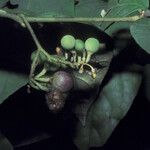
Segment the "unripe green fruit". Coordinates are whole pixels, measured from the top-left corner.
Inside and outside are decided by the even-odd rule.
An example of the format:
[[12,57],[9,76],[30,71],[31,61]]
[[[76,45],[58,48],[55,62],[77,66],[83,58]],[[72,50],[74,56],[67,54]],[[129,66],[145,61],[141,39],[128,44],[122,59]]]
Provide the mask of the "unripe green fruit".
[[84,50],[85,46],[84,42],[82,40],[78,39],[76,39],[75,43],[75,47],[76,51],[81,52]]
[[[39,54],[39,58],[38,56],[40,62],[43,62],[47,60],[47,58],[41,51]],[[33,61],[36,55],[37,51],[33,51],[31,55],[31,61]]]
[[36,55],[36,52],[38,51],[34,51],[32,52],[30,57],[31,61],[33,61]]
[[61,45],[64,49],[69,50],[74,48],[75,44],[75,38],[71,35],[66,35],[62,37],[61,41]]
[[94,53],[98,51],[100,47],[100,43],[99,43],[98,39],[94,38],[88,38],[85,42],[85,49],[89,52],[93,54]]

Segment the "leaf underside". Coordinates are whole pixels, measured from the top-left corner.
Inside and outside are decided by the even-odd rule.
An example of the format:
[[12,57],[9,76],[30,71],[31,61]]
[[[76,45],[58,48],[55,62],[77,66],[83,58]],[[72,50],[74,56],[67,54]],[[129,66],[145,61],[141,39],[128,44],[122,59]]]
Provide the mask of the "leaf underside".
[[134,73],[128,72],[124,72],[122,73],[116,74],[115,73],[113,77],[103,89],[99,96],[92,106],[88,113],[88,114],[85,126],[83,126],[79,121],[76,131],[76,135],[74,141],[77,146],[80,150],[87,150],[91,147],[103,146],[112,133],[119,122],[127,113],[132,104],[135,97],[138,91],[141,81],[141,75]]

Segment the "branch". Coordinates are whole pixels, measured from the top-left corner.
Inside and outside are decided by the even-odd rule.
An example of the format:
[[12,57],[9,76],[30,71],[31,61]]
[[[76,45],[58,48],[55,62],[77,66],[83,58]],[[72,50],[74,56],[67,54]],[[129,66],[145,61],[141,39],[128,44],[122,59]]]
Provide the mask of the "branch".
[[37,65],[38,65],[38,58],[41,51],[45,56],[47,56],[49,62],[56,63],[56,64],[60,63],[65,64],[73,68],[75,67],[75,64],[72,64],[71,62],[63,60],[59,57],[53,56],[46,52],[42,47],[32,28],[27,19],[24,15],[21,14],[20,16],[22,19],[25,25],[29,31],[37,47],[37,52],[35,57],[31,65],[31,68],[29,77],[31,80],[34,75],[35,70]]
[[[26,19],[27,21],[32,23],[33,22],[78,22],[87,23],[106,22],[133,22],[138,20],[144,17],[144,13],[146,12],[143,12],[138,15],[127,17],[114,18],[110,18],[102,17],[104,18],[98,17],[89,18],[83,17],[71,17],[73,18],[65,17],[66,18],[60,17],[62,18],[56,17],[47,18],[39,17],[27,17],[26,15]],[[0,17],[3,17],[13,19],[13,20],[19,22],[22,26],[22,21],[19,16],[20,15],[14,14],[12,14],[2,10],[0,10]]]
[[0,10],[0,17],[11,19],[17,22],[22,26],[25,27],[25,25],[22,20],[19,16],[15,14],[9,13],[3,10]]
[[38,50],[41,49],[42,49],[42,47],[40,43],[33,30],[30,24],[29,23],[29,22],[26,17],[22,14],[20,16],[24,22],[24,23],[29,31],[36,45]]
[[40,52],[41,49],[43,49],[39,41],[38,40],[38,39],[35,34],[31,26],[24,15],[21,14],[20,17],[23,21],[25,25],[29,31],[37,47],[37,52],[35,57],[31,65],[31,68],[29,78],[30,80],[34,75],[34,74],[36,67],[38,64],[38,59]]
[[38,18],[34,17],[27,17],[27,20],[30,22],[78,22],[87,23],[106,22],[133,22],[138,20],[142,18],[144,16],[142,15],[137,15],[135,16],[128,17],[114,18],[103,18],[97,17],[89,18],[81,17],[65,18],[42,18],[36,17]]

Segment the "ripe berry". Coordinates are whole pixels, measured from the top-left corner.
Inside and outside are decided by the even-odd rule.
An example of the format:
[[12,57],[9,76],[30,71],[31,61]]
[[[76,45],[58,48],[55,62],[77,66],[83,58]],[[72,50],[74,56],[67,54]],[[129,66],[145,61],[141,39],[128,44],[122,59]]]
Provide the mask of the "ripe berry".
[[56,72],[53,76],[52,85],[54,89],[57,89],[61,91],[62,92],[67,92],[72,89],[73,85],[73,80],[72,76],[68,73],[64,71],[60,71]]

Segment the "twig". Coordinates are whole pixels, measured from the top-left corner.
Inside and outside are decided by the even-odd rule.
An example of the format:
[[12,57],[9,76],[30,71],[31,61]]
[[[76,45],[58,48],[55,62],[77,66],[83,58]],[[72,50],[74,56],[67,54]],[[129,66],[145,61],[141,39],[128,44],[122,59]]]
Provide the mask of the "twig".
[[23,27],[25,27],[25,25],[23,21],[18,15],[9,13],[3,10],[0,10],[0,17],[11,19],[17,22]]
[[74,64],[69,61],[64,60],[59,56],[57,56],[51,55],[44,50],[45,49],[40,49],[41,52],[46,56],[47,56],[49,62],[51,62],[56,64],[60,63],[58,64],[65,64],[73,68],[75,67],[75,64]]
[[[87,17],[64,17],[66,18],[60,17],[48,17],[50,18],[46,17],[45,18],[43,17],[26,17],[26,20],[29,22],[78,22],[87,23],[106,22],[133,22],[138,20],[144,17],[144,13],[146,12],[143,12],[138,15],[126,17],[122,17],[118,18],[120,17],[111,18],[103,17],[104,18],[99,17],[95,17],[91,18]],[[12,19],[20,23],[21,25],[22,23],[22,22],[17,14],[8,13],[8,12],[1,10],[0,11],[0,17],[4,17]]]
[[46,57],[47,55],[48,61],[49,61],[53,63],[57,63],[56,64],[60,63],[68,65],[73,68],[75,67],[75,65],[68,61],[67,61],[60,59],[60,57],[53,56],[46,52],[42,47],[32,28],[31,26],[24,15],[20,15],[20,16],[23,20],[32,37],[37,47],[37,52],[35,57],[31,65],[31,68],[29,78],[31,79],[34,75],[35,70],[37,65],[38,65],[38,58],[41,51]]
[[38,40],[38,39],[35,34],[31,26],[24,15],[21,14],[20,16],[23,20],[32,37],[37,47],[37,52],[35,57],[31,65],[31,68],[29,78],[30,80],[34,75],[34,74],[36,67],[38,64],[38,59],[40,52],[41,49],[43,49],[42,46],[41,46],[39,41]]
[[33,30],[30,24],[29,23],[29,22],[26,17],[22,14],[20,16],[23,20],[32,37],[37,47],[37,49],[40,49],[38,50],[42,49],[42,47],[40,43]]
[[144,16],[142,15],[138,15],[129,17],[113,18],[107,18],[103,17],[105,18],[95,17],[91,18],[79,17],[75,18],[77,17],[71,18],[56,18],[58,17],[52,18],[41,18],[31,17],[27,17],[27,20],[30,22],[78,22],[87,23],[106,22],[133,22],[138,20],[142,18]]

